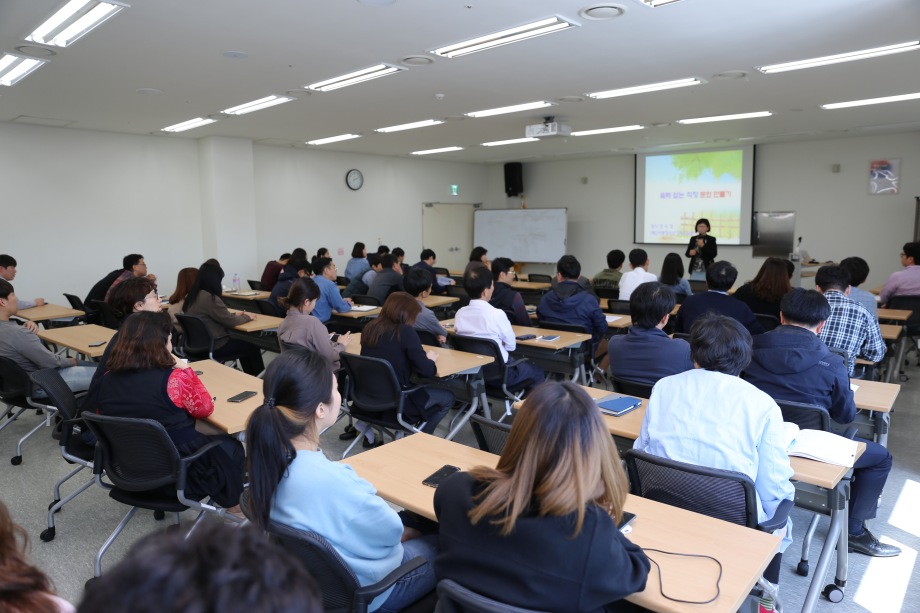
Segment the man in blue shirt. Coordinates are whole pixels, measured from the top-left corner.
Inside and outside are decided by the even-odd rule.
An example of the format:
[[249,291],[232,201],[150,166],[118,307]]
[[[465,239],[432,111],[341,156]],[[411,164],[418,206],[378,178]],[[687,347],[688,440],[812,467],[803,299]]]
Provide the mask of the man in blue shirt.
[[330,258],[318,258],[313,265],[314,279],[320,290],[320,295],[312,314],[325,323],[331,318],[333,310],[342,313],[350,312],[352,303],[350,298],[343,299],[336,284],[337,274],[336,266]]
[[608,347],[611,374],[616,377],[652,386],[661,378],[693,369],[689,343],[682,339],[671,339],[663,330],[676,303],[674,291],[659,282],[647,282],[638,286],[630,296],[630,311],[632,324],[625,335],[618,335],[611,338]]

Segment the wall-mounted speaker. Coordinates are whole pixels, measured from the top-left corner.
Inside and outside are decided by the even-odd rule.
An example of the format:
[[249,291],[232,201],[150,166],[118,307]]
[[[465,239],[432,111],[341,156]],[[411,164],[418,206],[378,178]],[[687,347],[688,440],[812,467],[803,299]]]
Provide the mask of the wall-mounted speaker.
[[506,196],[511,197],[518,196],[524,192],[522,172],[522,163],[518,162],[512,162],[504,164],[504,172]]

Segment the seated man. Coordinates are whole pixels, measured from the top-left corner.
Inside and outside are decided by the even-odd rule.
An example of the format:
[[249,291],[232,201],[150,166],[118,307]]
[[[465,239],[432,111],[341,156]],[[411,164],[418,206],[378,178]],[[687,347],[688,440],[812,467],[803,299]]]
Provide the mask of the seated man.
[[736,319],[753,335],[762,333],[763,329],[756,317],[747,304],[728,295],[737,278],[737,271],[731,263],[723,260],[712,264],[706,271],[706,276],[708,291],[688,296],[682,304],[675,318],[677,332],[689,333],[695,321],[707,312],[712,311]]
[[[464,276],[464,287],[471,299],[470,304],[457,311],[455,319],[455,330],[457,334],[492,339],[498,344],[503,360],[507,363],[509,359],[509,351],[514,351],[516,347],[516,338],[510,323],[502,311],[488,303],[495,289],[491,272],[484,267],[477,267]],[[528,362],[521,362],[508,367],[506,382],[509,389],[520,386],[530,388],[544,381],[545,376],[542,369]]]
[[123,267],[109,273],[94,285],[83,301],[88,308],[93,309],[93,305],[95,301],[104,301],[108,290],[114,281],[121,276],[124,271]]
[[156,283],[156,275],[148,274],[147,270],[147,266],[142,255],[138,254],[130,254],[123,259],[123,271],[112,283],[106,291],[105,298],[107,299],[112,289],[120,283],[128,279],[135,277],[146,277]]
[[515,280],[515,274],[514,263],[510,258],[498,257],[492,261],[491,268],[495,289],[489,302],[493,306],[503,311],[513,325],[531,326],[532,324],[521,294],[513,289],[510,284]]
[[[37,328],[31,321],[21,326],[9,319],[18,312],[18,303],[13,286],[7,281],[0,278],[0,356],[8,358],[15,362],[28,373],[45,368],[56,368],[70,389],[75,392],[88,390],[96,366],[89,363],[81,363],[74,358],[58,355],[45,348],[35,332]],[[42,390],[35,389],[34,397],[45,397]]]
[[658,282],[646,282],[637,287],[630,297],[630,309],[632,324],[625,335],[616,335],[609,340],[610,373],[616,377],[653,386],[661,378],[693,369],[689,343],[682,339],[670,339],[663,330],[676,303],[675,293],[668,287]]
[[427,271],[420,268],[414,268],[409,271],[403,282],[405,291],[417,299],[422,310],[416,319],[414,326],[416,330],[427,332],[436,337],[438,343],[442,344],[446,343],[448,331],[442,327],[433,311],[424,304],[423,300],[431,294],[432,284],[432,277]]
[[830,306],[830,314],[825,324],[819,333],[819,338],[829,347],[846,351],[848,358],[847,371],[852,377],[855,373],[855,362],[858,357],[874,363],[879,362],[885,356],[886,348],[877,319],[872,317],[863,307],[847,297],[849,293],[849,277],[846,271],[839,266],[822,266],[816,274],[815,281],[816,288],[825,296]]
[[611,290],[619,290],[619,284],[623,274],[621,271],[626,256],[619,248],[609,251],[606,257],[607,267],[592,278],[591,282],[594,289]]
[[288,263],[291,258],[291,253],[284,253],[276,260],[272,260],[267,263],[263,271],[260,281],[263,291],[272,291],[280,276],[284,268]]
[[282,317],[286,314],[286,310],[282,308],[278,302],[279,298],[286,297],[291,287],[296,279],[309,275],[310,271],[308,261],[303,257],[290,258],[277,280],[268,299],[277,311],[276,315]]
[[[17,271],[17,262],[12,256],[5,254],[0,254],[0,279],[12,282],[15,278]],[[43,298],[36,298],[32,300],[19,299],[19,309],[24,310],[38,306],[46,304]]]
[[368,264],[370,265],[370,269],[363,274],[350,280],[348,284],[342,293],[343,297],[349,298],[358,295],[367,295],[374,278],[382,268],[379,255],[375,253],[370,253],[367,257]]
[[410,267],[404,262],[405,256],[405,251],[400,247],[396,247],[391,252],[396,258],[402,269],[404,275],[407,274]]
[[317,258],[313,264],[314,280],[320,290],[320,296],[317,301],[312,314],[325,324],[332,316],[332,310],[342,313],[349,312],[353,306],[350,298],[342,298],[336,283],[337,275],[337,269],[331,258]]
[[850,279],[850,289],[849,298],[861,305],[868,311],[873,318],[877,319],[877,314],[878,302],[875,295],[858,287],[866,280],[870,271],[868,264],[865,260],[859,257],[848,257],[840,262],[840,267],[844,269],[849,275]]
[[379,299],[381,306],[390,294],[397,291],[403,291],[403,279],[402,270],[398,263],[396,258],[391,254],[387,254],[380,257],[380,272],[376,274],[372,282],[369,287],[367,295]]
[[[793,499],[795,490],[790,480],[794,474],[786,451],[782,413],[772,398],[738,376],[750,362],[752,338],[747,330],[734,318],[712,313],[697,320],[691,331],[690,346],[695,369],[661,379],[654,388],[638,438],[632,448],[658,456],[696,465],[744,473],[753,480],[756,488],[759,522],[773,517],[781,501]],[[764,579],[773,584],[778,584],[782,552],[791,542],[791,523],[777,532],[785,535],[780,551],[764,572]]]
[[[856,408],[843,358],[831,352],[818,336],[831,312],[828,302],[818,291],[795,288],[782,298],[780,318],[782,325],[767,333],[754,337],[752,362],[744,371],[745,379],[775,399],[818,405],[828,410],[831,419],[840,424],[850,423],[855,418]],[[867,450],[855,463],[849,510],[849,548],[870,556],[894,556],[901,552],[897,547],[881,543],[865,526],[865,521],[876,517],[877,505],[892,465],[892,457],[885,447],[871,441],[856,439],[866,443]]]
[[645,250],[641,249],[632,249],[629,254],[629,262],[632,269],[620,277],[619,284],[619,299],[624,301],[629,300],[632,292],[642,283],[653,281],[657,281],[657,276],[648,272],[649,259]]
[[432,291],[433,294],[442,294],[446,293],[446,285],[455,285],[455,281],[449,278],[444,281],[445,285],[439,280],[433,264],[436,264],[436,253],[431,249],[424,249],[420,255],[420,261],[412,266],[412,268],[418,267],[428,271],[432,276],[434,280]]
[[900,254],[903,270],[892,273],[886,281],[880,293],[880,305],[885,306],[890,298],[897,295],[908,296],[920,295],[920,242],[905,243]]
[[[573,255],[564,255],[557,263],[556,286],[542,297],[537,309],[538,320],[550,323],[561,323],[581,326],[592,335],[592,343],[597,346],[602,340],[608,328],[606,319],[599,305],[597,298],[585,290],[578,282],[581,271],[581,265]],[[603,347],[606,351],[606,341]]]

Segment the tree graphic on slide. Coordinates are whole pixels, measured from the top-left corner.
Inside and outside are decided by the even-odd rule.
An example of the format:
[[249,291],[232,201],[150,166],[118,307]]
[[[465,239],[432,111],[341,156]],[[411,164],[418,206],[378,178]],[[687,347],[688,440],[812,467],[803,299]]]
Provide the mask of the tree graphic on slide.
[[672,159],[672,164],[678,171],[678,178],[680,182],[697,180],[708,170],[716,180],[726,175],[736,180],[740,180],[742,172],[742,151],[715,151],[676,155]]

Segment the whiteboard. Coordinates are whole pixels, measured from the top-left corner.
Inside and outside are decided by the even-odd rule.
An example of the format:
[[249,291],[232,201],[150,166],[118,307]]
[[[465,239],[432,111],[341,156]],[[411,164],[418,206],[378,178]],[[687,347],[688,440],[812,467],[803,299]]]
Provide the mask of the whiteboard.
[[474,244],[488,249],[490,259],[497,257],[507,257],[517,262],[544,263],[556,263],[560,257],[566,254],[567,230],[567,208],[554,208],[552,209],[512,209],[478,210],[474,212]]

